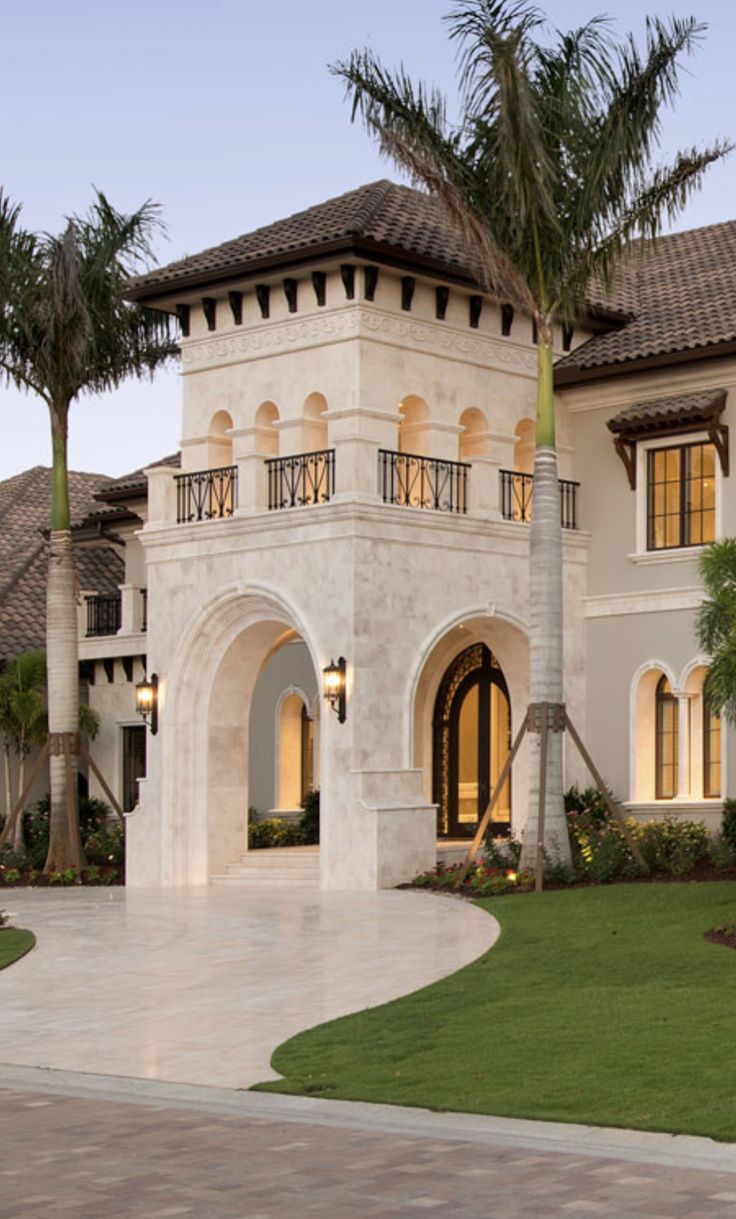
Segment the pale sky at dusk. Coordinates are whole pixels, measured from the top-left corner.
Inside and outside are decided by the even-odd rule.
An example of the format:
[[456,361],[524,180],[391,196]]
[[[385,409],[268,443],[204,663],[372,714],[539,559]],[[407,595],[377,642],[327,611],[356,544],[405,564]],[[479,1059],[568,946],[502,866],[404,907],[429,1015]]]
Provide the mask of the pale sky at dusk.
[[[352,126],[341,83],[327,73],[327,65],[356,47],[371,46],[389,66],[402,60],[411,73],[454,89],[453,54],[441,19],[452,0],[312,0],[308,2],[235,0],[5,0],[0,48],[1,132],[0,185],[22,208],[28,228],[58,230],[66,214],[86,209],[94,182],[120,210],[132,209],[148,197],[160,202],[169,233],[159,256],[164,263],[235,236],[378,177],[398,177],[396,169],[381,160],[360,126]],[[733,48],[736,43],[736,6],[724,0],[685,4],[550,0],[544,7],[552,24],[567,29],[607,11],[617,31],[643,32],[643,13],[694,15],[710,26],[698,53],[691,60],[676,113],[667,117],[663,151],[736,134]],[[130,383],[115,395],[79,401],[71,411],[70,467],[119,475],[177,448],[179,435],[179,380],[173,371],[150,384]],[[0,479],[50,459],[46,406],[38,400],[0,388]],[[677,228],[694,227],[736,217],[736,155],[711,172]]]

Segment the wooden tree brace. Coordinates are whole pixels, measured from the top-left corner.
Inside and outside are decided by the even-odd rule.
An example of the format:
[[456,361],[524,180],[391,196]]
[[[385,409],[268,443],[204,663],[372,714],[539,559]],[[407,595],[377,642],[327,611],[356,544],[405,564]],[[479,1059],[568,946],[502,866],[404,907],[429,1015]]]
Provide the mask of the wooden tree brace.
[[49,752],[49,742],[47,738],[32,767],[22,792],[10,813],[0,834],[0,849],[7,843],[14,829],[17,818],[23,809],[41,768],[47,760]]

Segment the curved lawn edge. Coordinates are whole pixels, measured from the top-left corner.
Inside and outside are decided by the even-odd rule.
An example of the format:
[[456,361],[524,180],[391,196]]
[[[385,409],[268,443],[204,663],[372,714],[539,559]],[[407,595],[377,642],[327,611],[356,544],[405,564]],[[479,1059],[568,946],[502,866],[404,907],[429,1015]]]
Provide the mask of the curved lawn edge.
[[36,936],[28,930],[12,928],[1,928],[0,933],[0,970],[8,967],[26,955],[36,945]]
[[285,1078],[256,1085],[258,1090],[538,1120],[699,1135],[725,1141],[736,1141],[736,1055],[728,1054],[734,1023],[731,998],[736,980],[736,958],[703,938],[711,927],[736,913],[735,881],[689,884],[623,885],[485,900],[477,904],[498,917],[504,934],[479,960],[413,994],[299,1034],[277,1048],[271,1063]]

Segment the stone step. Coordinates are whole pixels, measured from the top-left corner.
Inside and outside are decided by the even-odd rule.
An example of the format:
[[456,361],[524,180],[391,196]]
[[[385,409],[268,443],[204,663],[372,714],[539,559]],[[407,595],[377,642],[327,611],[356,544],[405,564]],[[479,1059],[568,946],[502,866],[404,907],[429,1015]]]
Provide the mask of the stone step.
[[319,885],[319,851],[315,848],[296,847],[256,850],[244,853],[239,861],[228,866],[226,873],[211,877],[214,884],[240,885],[251,887],[280,887],[317,889]]

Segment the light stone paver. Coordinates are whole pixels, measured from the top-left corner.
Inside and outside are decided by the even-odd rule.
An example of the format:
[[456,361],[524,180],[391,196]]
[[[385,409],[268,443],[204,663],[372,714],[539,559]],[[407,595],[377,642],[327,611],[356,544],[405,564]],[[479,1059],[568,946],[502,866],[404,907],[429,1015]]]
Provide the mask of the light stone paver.
[[40,947],[0,977],[0,1219],[218,1219],[409,1219],[426,1213],[451,1219],[735,1219],[736,1147],[696,1138],[255,1093],[237,1089],[272,1075],[267,1066],[271,1048],[297,1029],[414,989],[482,953],[498,933],[495,924],[473,906],[420,894],[302,894],[202,890],[180,895],[90,890],[9,894],[4,906],[39,935]]
[[499,931],[496,921],[469,903],[413,892],[343,893],[311,891],[210,888],[170,892],[92,888],[84,889],[5,891],[1,906],[37,935],[37,949],[0,975],[0,1061],[9,1064],[237,1088],[276,1077],[268,1064],[274,1048],[297,1031],[416,990],[475,959],[493,943]]

